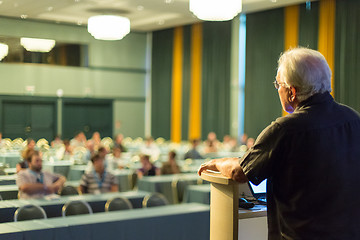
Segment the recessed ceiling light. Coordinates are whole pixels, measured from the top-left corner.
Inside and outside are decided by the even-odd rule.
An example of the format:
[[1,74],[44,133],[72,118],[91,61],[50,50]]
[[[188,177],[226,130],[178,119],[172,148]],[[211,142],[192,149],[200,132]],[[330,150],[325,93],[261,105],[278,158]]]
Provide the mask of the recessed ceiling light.
[[276,0],[270,0],[271,2],[276,3],[278,1]]
[[171,4],[173,1],[174,0],[164,0],[166,4]]
[[47,8],[47,11],[53,11],[54,8],[51,6]]
[[21,19],[26,19],[28,16],[29,15],[23,14],[21,15]]
[[144,10],[144,7],[142,5],[138,5],[140,6],[137,6],[137,10],[140,11]]

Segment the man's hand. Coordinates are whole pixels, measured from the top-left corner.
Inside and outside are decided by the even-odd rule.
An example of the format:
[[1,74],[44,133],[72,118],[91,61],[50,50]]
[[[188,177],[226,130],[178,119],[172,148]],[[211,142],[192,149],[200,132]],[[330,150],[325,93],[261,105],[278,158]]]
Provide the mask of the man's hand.
[[223,175],[226,177],[230,178],[238,182],[243,183],[247,182],[248,180],[238,162],[240,158],[222,158],[218,159],[214,159],[201,165],[198,171],[199,176],[200,176],[202,172],[207,170],[218,171]]
[[203,171],[210,170],[215,171],[219,171],[216,167],[216,160],[217,160],[219,159],[216,159],[212,160],[202,164],[201,165],[198,171],[198,175],[201,176],[201,174]]

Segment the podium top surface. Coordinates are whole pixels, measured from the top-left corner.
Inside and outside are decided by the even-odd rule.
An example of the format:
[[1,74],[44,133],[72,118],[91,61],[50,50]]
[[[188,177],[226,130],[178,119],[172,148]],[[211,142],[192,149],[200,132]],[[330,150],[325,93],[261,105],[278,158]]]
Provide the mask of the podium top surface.
[[216,183],[224,185],[229,185],[238,184],[238,183],[231,179],[222,175],[220,172],[209,171],[205,171],[201,173],[201,177],[202,179],[207,181],[211,183]]

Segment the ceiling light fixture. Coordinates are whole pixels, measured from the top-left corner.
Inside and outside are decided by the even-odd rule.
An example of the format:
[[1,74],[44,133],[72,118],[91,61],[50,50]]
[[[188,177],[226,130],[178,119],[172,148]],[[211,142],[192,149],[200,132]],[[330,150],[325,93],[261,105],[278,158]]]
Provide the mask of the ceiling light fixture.
[[55,45],[55,40],[47,39],[29,38],[22,38],[20,39],[20,43],[27,51],[36,52],[50,52],[51,50]]
[[199,19],[207,21],[227,21],[232,19],[242,11],[242,0],[190,0],[189,5],[190,11],[194,13]]
[[93,16],[88,19],[88,31],[95,39],[102,40],[120,40],[127,35],[130,31],[130,21],[128,18],[119,16],[109,15],[100,15],[98,16]]
[[5,57],[8,55],[8,45],[6,44],[0,43],[0,61]]

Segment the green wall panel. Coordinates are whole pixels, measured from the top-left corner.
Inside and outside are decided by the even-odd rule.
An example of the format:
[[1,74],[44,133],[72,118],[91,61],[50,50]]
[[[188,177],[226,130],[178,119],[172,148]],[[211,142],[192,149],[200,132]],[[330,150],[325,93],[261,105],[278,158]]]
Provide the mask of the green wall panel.
[[246,24],[247,31],[246,36],[246,64],[245,87],[245,116],[244,131],[251,137],[255,137],[268,125],[274,120],[282,115],[281,106],[277,92],[273,85],[277,70],[277,61],[284,48],[284,16],[283,9],[277,9],[247,15]]
[[173,29],[169,29],[167,30],[157,31],[153,33],[152,46],[152,67],[151,80],[152,78],[151,87],[151,133],[154,138],[162,137],[166,139],[170,139],[170,128],[171,106],[172,59],[173,45]]

